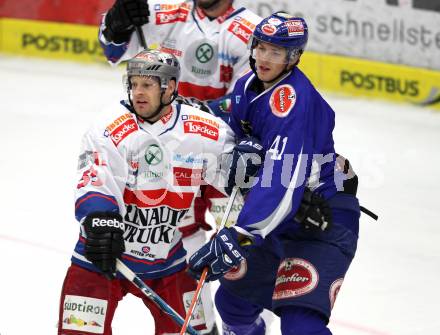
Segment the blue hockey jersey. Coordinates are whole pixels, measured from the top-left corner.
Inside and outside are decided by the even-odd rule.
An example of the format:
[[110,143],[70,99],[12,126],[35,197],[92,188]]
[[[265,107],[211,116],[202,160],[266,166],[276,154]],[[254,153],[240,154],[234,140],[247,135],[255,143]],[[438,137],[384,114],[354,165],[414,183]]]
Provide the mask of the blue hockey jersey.
[[260,239],[270,234],[282,232],[297,227],[293,218],[300,204],[306,186],[317,192],[327,199],[334,195],[337,191],[334,179],[335,152],[332,134],[335,120],[334,112],[301,71],[296,66],[292,71],[283,76],[275,85],[263,91],[255,89],[259,83],[254,73],[250,72],[238,80],[232,94],[232,107],[230,125],[237,137],[253,136],[259,139],[266,153],[264,166],[259,172],[257,180],[247,197],[246,201],[235,225]]

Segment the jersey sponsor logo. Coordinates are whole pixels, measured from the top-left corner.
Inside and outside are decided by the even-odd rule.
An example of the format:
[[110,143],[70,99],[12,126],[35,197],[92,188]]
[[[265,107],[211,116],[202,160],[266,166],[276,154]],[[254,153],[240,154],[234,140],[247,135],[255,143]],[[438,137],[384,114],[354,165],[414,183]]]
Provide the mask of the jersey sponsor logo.
[[297,258],[288,258],[283,260],[278,269],[273,298],[275,300],[292,298],[306,294],[314,290],[319,282],[319,275],[315,267],[309,262],[303,259]]
[[171,118],[173,114],[173,110],[171,108],[171,111],[165,115],[160,119],[164,125],[165,124],[171,119]]
[[146,161],[148,165],[150,165],[154,166],[159,164],[163,159],[163,152],[161,148],[157,145],[155,144],[151,144],[146,150],[144,155],[145,161]]
[[[150,248],[148,247],[143,247],[141,251],[135,249],[131,249],[130,252],[132,254],[136,256],[141,258],[145,258],[150,260],[154,260],[156,255],[153,253],[149,252]],[[149,251],[144,251],[144,250],[148,250]]]
[[88,297],[71,295],[66,295],[64,299],[63,306],[62,328],[68,330],[74,330],[84,332],[100,334],[104,333],[104,324],[107,308],[107,301],[102,299],[97,299]]
[[137,124],[133,117],[130,113],[128,113],[121,116],[114,121],[108,126],[107,126],[105,131],[104,136],[110,136],[112,141],[116,146],[131,133],[139,129]]
[[238,17],[235,17],[234,21],[236,21],[252,30],[253,31],[255,29],[256,25],[245,18],[240,16],[236,16]]
[[264,24],[261,28],[262,32],[267,35],[274,35],[277,30],[277,29],[274,25],[270,24]]
[[162,52],[164,52],[172,54],[176,56],[177,57],[181,57],[183,53],[181,52],[183,51],[179,50],[162,46],[160,48],[161,53]]
[[179,186],[198,186],[202,184],[203,176],[203,169],[195,169],[179,167],[174,167],[173,170],[173,184]]
[[220,65],[220,82],[223,82],[228,83],[232,81],[233,73],[233,67],[230,66]]
[[124,217],[126,228],[124,235],[124,240],[131,243],[136,242],[138,243],[154,245],[164,243],[169,245],[172,241],[177,226],[189,209],[178,210],[165,206],[150,208],[140,208],[134,205],[126,205],[126,213]]
[[195,157],[189,156],[184,156],[180,154],[176,153],[173,157],[173,161],[182,163],[197,164],[202,164],[204,159]]
[[[205,318],[205,314],[203,308],[203,304],[202,299],[199,298],[194,308],[191,319],[190,324],[193,327],[205,324],[206,323]],[[195,294],[195,291],[191,291],[189,292],[185,292],[182,297],[186,313],[184,314],[187,314],[190,307]]]
[[240,263],[240,265],[238,266],[234,266],[230,271],[225,274],[223,278],[231,281],[238,280],[244,277],[247,272],[247,263],[246,259],[243,259]]
[[132,114],[128,113],[124,114],[119,117],[106,127],[106,132],[107,134],[111,133],[117,128],[121,125],[128,120],[133,119],[133,118]]
[[235,10],[235,8],[231,6],[222,14],[224,15],[219,16],[217,19],[218,22],[221,23],[225,22],[228,18]]
[[214,48],[208,43],[203,43],[197,47],[195,54],[197,60],[201,63],[206,63],[210,61],[214,55],[215,53]]
[[287,117],[294,106],[296,102],[296,90],[290,85],[286,84],[276,87],[271,95],[270,100],[270,106],[272,113],[278,117]]
[[157,25],[174,23],[179,22],[185,22],[187,19],[189,12],[189,10],[187,6],[181,6],[179,8],[167,11],[156,12],[156,23]]
[[171,11],[179,9],[180,6],[186,7],[186,4],[182,3],[184,4],[157,4],[154,6],[154,10],[157,11]]
[[233,21],[228,28],[228,32],[229,31],[234,35],[247,44],[252,34],[252,30],[248,27],[238,21]]
[[291,36],[300,36],[304,35],[304,31],[305,31],[303,23],[301,20],[289,20],[291,21],[286,21],[285,24],[287,26],[288,30],[288,35]]
[[329,291],[329,296],[331,309],[333,309],[336,299],[341,287],[344,280],[344,278],[338,278],[340,279],[335,280],[332,284]]
[[216,121],[212,119],[211,119],[196,115],[182,115],[182,120],[187,121],[185,120],[199,121],[213,126],[217,128],[219,128],[219,123]]
[[185,133],[189,133],[198,134],[204,137],[217,141],[219,136],[219,133],[218,128],[209,125],[202,122],[194,121],[185,121],[184,124],[184,131]]

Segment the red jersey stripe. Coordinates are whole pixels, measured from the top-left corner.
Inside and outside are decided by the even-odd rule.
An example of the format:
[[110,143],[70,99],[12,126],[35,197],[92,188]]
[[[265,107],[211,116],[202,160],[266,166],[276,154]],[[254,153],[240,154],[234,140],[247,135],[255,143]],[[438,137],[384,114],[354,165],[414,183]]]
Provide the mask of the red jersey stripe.
[[216,88],[208,86],[202,86],[187,82],[179,82],[179,86],[178,88],[179,94],[185,97],[192,97],[196,98],[200,100],[211,100],[219,98],[225,95],[227,90],[226,88]]
[[162,206],[167,206],[171,208],[178,209],[188,209],[192,202],[195,193],[187,192],[172,192],[168,190],[164,189],[150,190],[138,190],[134,191],[126,189],[124,193],[124,202],[127,204],[133,204],[137,206],[137,207],[146,208]]

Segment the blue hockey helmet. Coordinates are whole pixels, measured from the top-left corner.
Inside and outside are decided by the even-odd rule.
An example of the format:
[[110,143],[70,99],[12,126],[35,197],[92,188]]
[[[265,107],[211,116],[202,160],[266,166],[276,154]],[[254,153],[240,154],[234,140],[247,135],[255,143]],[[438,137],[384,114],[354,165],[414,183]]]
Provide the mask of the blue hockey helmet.
[[266,42],[281,47],[286,48],[288,52],[288,57],[287,61],[298,55],[302,54],[306,46],[308,39],[308,28],[304,18],[296,17],[281,11],[279,11],[262,20],[256,27],[253,33],[251,44],[251,50],[257,45],[259,41]]

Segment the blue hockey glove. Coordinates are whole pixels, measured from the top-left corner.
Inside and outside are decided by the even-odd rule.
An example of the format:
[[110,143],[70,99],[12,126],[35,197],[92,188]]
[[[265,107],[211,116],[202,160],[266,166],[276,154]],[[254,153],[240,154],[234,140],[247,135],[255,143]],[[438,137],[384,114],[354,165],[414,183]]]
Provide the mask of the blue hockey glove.
[[239,141],[239,143],[235,146],[231,155],[228,177],[227,178],[227,186],[224,190],[230,195],[234,186],[238,187],[243,195],[247,193],[253,185],[253,178],[257,175],[260,168],[264,162],[265,153],[262,146],[257,138],[253,137],[246,137]]
[[205,267],[209,268],[208,274],[206,278],[207,281],[212,281],[220,278],[234,267],[239,265],[242,260],[247,256],[247,252],[240,245],[238,238],[238,234],[236,230],[232,228],[222,228],[214,238],[192,255],[189,261],[189,267],[188,271],[190,275],[197,279],[199,279]]

